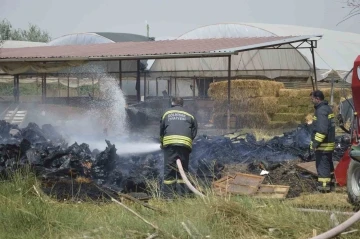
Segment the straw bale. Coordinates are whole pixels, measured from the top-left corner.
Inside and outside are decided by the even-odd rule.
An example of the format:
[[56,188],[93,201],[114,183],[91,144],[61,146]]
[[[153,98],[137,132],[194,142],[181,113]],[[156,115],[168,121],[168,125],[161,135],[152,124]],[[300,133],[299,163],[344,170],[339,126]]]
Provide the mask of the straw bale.
[[[265,127],[269,124],[270,120],[269,116],[265,113],[259,113],[239,112],[235,112],[231,114],[231,125],[234,125],[234,120],[235,122],[235,128],[256,127]],[[213,122],[216,127],[221,128],[226,128],[227,126],[227,114],[225,113],[215,113],[213,116]]]
[[299,113],[303,114],[310,113],[314,111],[314,109],[312,105],[306,106],[293,106],[283,105],[279,105],[278,107],[278,111],[274,113]]
[[[230,103],[230,108],[231,112],[243,112],[241,111],[250,112],[258,112],[275,113],[278,111],[279,107],[278,102],[278,98],[276,97],[256,97],[254,98],[246,98],[239,100],[232,100]],[[214,111],[217,112],[226,112],[227,110],[227,100],[217,100],[215,101],[214,102]]]
[[[237,100],[244,98],[259,97],[267,96],[269,97],[274,96],[272,97],[278,96],[279,90],[284,88],[284,84],[279,82],[263,80],[231,80],[231,89],[230,93],[232,99]],[[215,100],[227,100],[227,92],[228,88],[227,81],[217,82],[211,83],[209,88],[208,93],[211,98]]]
[[[298,98],[309,97],[311,92],[312,92],[312,89],[280,89],[279,92],[279,96],[282,97],[291,97]],[[336,102],[340,100],[341,97],[347,96],[351,95],[351,90],[349,89],[344,89],[336,88],[334,89],[334,93],[333,95]],[[318,89],[321,90],[324,94],[324,95],[327,100],[330,100],[331,92],[331,88],[322,88]]]
[[301,125],[301,121],[270,121],[269,123],[269,127],[267,128],[272,129],[287,128],[291,127],[295,127],[299,125],[300,123]]
[[280,89],[279,92],[279,96],[282,97],[309,97],[309,96],[312,91],[312,89]]
[[285,105],[286,103],[289,106],[295,107],[304,106],[311,106],[312,104],[312,103],[309,97],[279,97],[279,101],[278,99],[279,104]]
[[277,113],[273,115],[272,120],[273,121],[287,121],[285,122],[294,121],[304,121],[305,119],[306,114],[290,113]]

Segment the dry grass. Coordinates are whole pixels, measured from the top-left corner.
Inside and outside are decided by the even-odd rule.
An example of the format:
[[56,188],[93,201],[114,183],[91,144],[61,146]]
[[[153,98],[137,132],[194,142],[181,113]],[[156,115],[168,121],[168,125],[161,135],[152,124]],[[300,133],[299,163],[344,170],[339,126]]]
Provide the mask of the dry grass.
[[[312,213],[300,212],[293,208],[296,205],[294,201],[264,200],[238,196],[234,197],[217,197],[209,191],[207,200],[197,198],[179,199],[169,202],[156,198],[150,201],[150,205],[162,209],[162,212],[151,210],[136,204],[129,204],[128,207],[150,223],[157,226],[158,230],[146,223],[138,217],[116,204],[100,202],[76,203],[61,203],[53,201],[49,198],[45,198],[34,192],[34,185],[38,187],[38,183],[33,175],[18,174],[9,181],[0,181],[0,232],[1,238],[114,238],[147,238],[152,234],[157,233],[157,238],[185,238],[238,238],[242,239],[273,238],[285,239],[294,238],[310,238],[314,228],[319,234],[328,230],[332,227],[327,213]],[[340,199],[333,197],[318,199],[319,205],[332,202],[337,203]],[[344,238],[359,238],[360,232],[349,234],[340,237]],[[338,215],[337,219],[341,222],[346,220],[348,216]],[[357,223],[349,229],[360,229],[360,225]],[[303,201],[310,200],[304,197]],[[311,199],[312,206],[315,200]],[[189,230],[184,227],[184,222]]]
[[335,192],[337,193],[323,194],[304,194],[299,197],[292,199],[288,200],[286,203],[289,205],[298,207],[311,208],[321,209],[328,210],[352,210],[353,206],[348,202],[348,198],[346,193],[342,192]]
[[[231,95],[231,99],[240,100],[244,98],[261,97],[274,97],[278,96],[278,93],[280,89],[284,88],[284,84],[279,82],[263,80],[232,80],[231,83],[231,89],[230,93]],[[211,83],[208,92],[212,99],[217,100],[227,100],[227,94],[228,88],[227,81],[222,81],[218,82]]]

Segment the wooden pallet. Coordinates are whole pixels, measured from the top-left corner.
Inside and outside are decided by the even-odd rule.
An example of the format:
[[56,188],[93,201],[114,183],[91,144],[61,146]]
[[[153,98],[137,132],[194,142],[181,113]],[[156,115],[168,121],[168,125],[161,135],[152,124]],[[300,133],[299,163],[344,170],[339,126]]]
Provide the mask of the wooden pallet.
[[260,185],[260,187],[255,196],[258,198],[272,198],[285,199],[289,191],[290,187],[291,186],[277,185]]
[[258,198],[274,198],[281,199],[286,198],[290,187],[281,185],[267,185],[261,184],[265,177],[256,175],[240,173],[236,173],[235,175],[228,175],[212,183],[214,193],[219,196],[236,195],[243,195],[254,196]]

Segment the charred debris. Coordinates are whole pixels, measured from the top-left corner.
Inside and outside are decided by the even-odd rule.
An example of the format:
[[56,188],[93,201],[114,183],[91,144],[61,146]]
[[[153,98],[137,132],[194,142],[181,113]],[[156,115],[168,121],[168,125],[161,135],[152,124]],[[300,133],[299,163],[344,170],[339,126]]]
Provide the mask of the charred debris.
[[[107,192],[132,193],[140,192],[148,193],[148,182],[152,180],[158,183],[162,176],[163,156],[160,150],[150,153],[128,154],[129,155],[118,154],[116,146],[106,139],[107,148],[102,151],[96,149],[90,150],[89,145],[85,143],[68,145],[64,138],[58,133],[52,125],[46,124],[40,127],[34,123],[29,123],[27,127],[23,128],[10,124],[5,121],[0,121],[0,177],[6,178],[17,169],[29,166],[42,182],[43,191],[61,200],[71,200],[74,196],[78,200],[107,198]],[[195,139],[191,156],[190,171],[200,180],[210,185],[212,181],[220,178],[224,172],[226,165],[247,164],[246,172],[257,174],[265,167],[269,171],[279,172],[279,168],[288,168],[292,161],[305,160],[312,160],[308,148],[310,140],[311,126],[301,125],[298,128],[279,137],[275,137],[268,141],[257,141],[253,135],[249,134],[232,138],[221,136],[210,137],[205,135],[200,135]],[[348,136],[345,135],[337,138],[334,160],[339,160],[349,143]],[[149,137],[145,139],[142,136],[142,141],[157,142],[157,139]],[[286,181],[282,183],[289,185]],[[280,170],[283,175],[284,170]]]

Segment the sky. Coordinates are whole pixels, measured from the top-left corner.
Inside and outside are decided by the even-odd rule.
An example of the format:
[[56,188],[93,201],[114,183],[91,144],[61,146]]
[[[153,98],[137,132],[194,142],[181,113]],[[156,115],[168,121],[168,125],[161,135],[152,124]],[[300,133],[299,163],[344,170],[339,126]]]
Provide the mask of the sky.
[[36,24],[41,28],[48,31],[53,39],[67,34],[79,32],[122,32],[146,35],[146,20],[150,25],[150,36],[157,37],[176,37],[201,26],[219,23],[262,23],[295,25],[324,28],[341,31],[360,33],[360,15],[337,25],[348,13],[350,9],[346,8],[345,0],[182,0],[178,1],[172,0],[77,0],[0,0],[0,19],[7,18],[15,28],[27,28],[29,23]]

